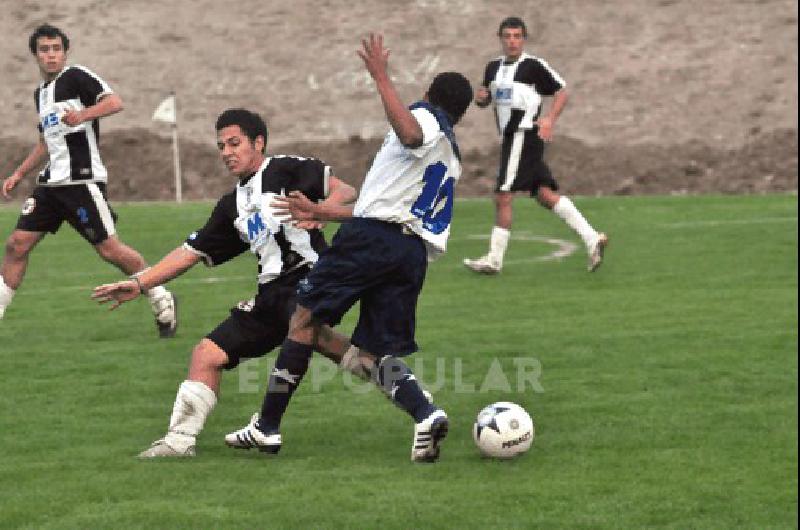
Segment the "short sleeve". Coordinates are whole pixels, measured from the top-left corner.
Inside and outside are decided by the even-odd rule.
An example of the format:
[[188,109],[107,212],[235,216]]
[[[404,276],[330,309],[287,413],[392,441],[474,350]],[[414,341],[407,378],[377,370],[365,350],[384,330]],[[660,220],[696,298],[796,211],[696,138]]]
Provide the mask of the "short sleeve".
[[529,60],[529,64],[526,69],[524,81],[535,86],[537,92],[543,96],[551,96],[563,88],[566,84],[562,77],[546,62],[540,59]]
[[421,128],[423,133],[423,145],[409,150],[417,156],[421,157],[425,155],[435,143],[439,136],[440,132],[440,126],[434,115],[428,110],[422,107],[412,109],[411,113],[417,121]]
[[[34,90],[34,103],[37,115],[38,117],[40,110],[40,106],[39,97],[41,89],[39,88]],[[37,120],[37,128],[40,134],[43,133],[43,126],[42,128],[41,120]]]
[[184,243],[184,248],[200,256],[207,266],[215,266],[224,263],[245,252],[249,247],[240,237],[234,225],[236,214],[236,196],[234,191],[223,196],[217,204],[203,227],[189,236]]
[[318,159],[308,158],[306,159],[300,159],[294,169],[294,187],[301,192],[312,201],[318,201],[324,199],[328,194],[328,182],[331,172],[331,168]]
[[97,75],[86,68],[81,66],[76,66],[72,68],[71,77],[79,95],[81,101],[85,107],[95,105],[102,96],[113,93],[113,91],[107,83]]
[[483,78],[482,85],[483,86],[488,88],[496,75],[498,70],[499,64],[497,60],[488,63],[485,69]]

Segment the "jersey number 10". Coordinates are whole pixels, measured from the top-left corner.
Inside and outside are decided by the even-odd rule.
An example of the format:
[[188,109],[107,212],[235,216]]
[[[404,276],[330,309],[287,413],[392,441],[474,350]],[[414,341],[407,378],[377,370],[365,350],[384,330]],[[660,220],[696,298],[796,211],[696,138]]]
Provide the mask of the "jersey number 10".
[[450,224],[452,217],[455,181],[452,177],[444,178],[448,168],[440,161],[426,167],[423,177],[423,190],[411,208],[411,213],[422,220],[424,229],[434,234],[440,234],[446,230]]

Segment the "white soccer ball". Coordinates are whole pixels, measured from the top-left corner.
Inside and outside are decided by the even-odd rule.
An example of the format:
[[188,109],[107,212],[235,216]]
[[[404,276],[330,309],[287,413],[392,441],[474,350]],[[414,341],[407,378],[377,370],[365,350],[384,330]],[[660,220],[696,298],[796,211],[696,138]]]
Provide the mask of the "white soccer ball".
[[511,458],[524,453],[530,448],[535,435],[535,428],[531,416],[519,405],[509,402],[498,402],[484,408],[478,415],[473,428],[473,438],[478,448],[484,456],[496,458]]

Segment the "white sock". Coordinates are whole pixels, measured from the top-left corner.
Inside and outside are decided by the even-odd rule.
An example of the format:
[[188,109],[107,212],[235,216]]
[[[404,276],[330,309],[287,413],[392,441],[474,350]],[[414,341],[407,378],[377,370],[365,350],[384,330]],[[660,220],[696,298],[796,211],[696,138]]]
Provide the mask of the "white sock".
[[578,210],[567,196],[561,196],[557,203],[553,207],[552,211],[557,215],[580,236],[587,248],[594,244],[598,238],[598,234]]
[[148,289],[147,294],[148,298],[152,303],[156,302],[169,293],[163,286],[157,286],[152,288]]
[[7,286],[1,275],[0,277],[0,318],[1,320],[6,309],[10,304],[16,291]]
[[149,300],[153,314],[159,322],[166,323],[170,322],[175,318],[174,307],[172,303],[171,293],[162,286],[157,286],[147,290],[147,296]]
[[508,230],[498,226],[494,226],[491,232],[489,258],[500,267],[502,267],[504,257],[510,236],[510,230]]
[[179,387],[170,421],[169,430],[165,438],[168,445],[177,451],[183,452],[195,444],[196,437],[202,429],[207,417],[215,405],[217,400],[216,394],[208,386],[201,382],[185,380]]

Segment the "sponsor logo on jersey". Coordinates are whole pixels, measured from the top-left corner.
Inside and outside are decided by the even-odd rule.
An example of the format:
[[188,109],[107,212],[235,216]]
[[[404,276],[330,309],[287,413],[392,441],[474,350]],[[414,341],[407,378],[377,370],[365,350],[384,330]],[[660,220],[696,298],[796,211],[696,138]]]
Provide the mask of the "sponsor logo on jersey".
[[513,91],[512,87],[503,87],[501,88],[497,88],[495,92],[495,98],[497,102],[510,102],[512,98]]
[[248,240],[252,242],[256,240],[256,238],[261,237],[263,232],[268,232],[267,228],[259,212],[257,212],[247,219]]
[[59,115],[55,112],[51,112],[41,119],[41,124],[43,131],[45,131],[50,128],[59,124]]

